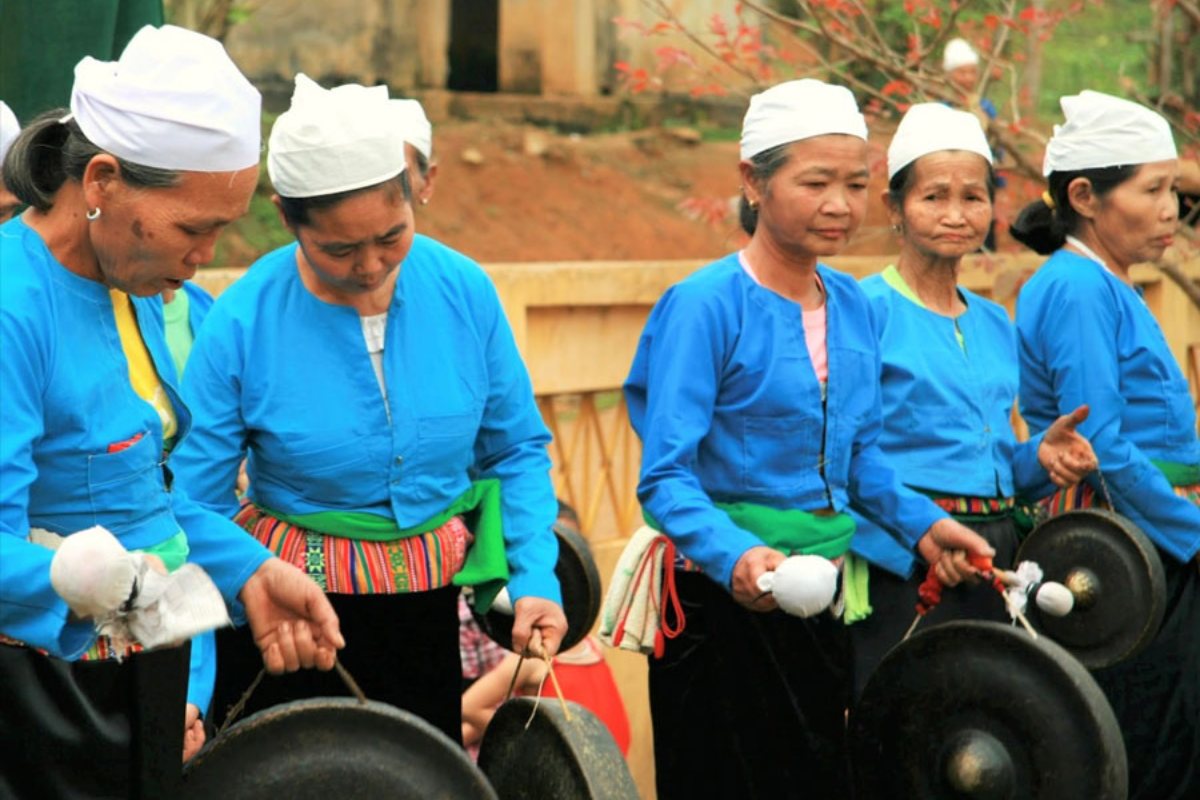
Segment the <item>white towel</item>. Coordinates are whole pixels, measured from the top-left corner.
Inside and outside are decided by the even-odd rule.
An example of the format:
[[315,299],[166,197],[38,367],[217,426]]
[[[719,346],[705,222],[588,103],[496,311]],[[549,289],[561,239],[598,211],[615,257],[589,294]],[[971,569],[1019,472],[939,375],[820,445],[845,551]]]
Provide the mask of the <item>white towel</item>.
[[[647,526],[642,526],[633,535],[620,556],[604,601],[599,638],[608,646],[636,652],[661,654],[663,646],[662,614],[664,569],[674,569],[674,545],[666,536]],[[676,622],[681,631],[683,621],[681,615]],[[666,636],[674,636],[677,630],[665,631]]]

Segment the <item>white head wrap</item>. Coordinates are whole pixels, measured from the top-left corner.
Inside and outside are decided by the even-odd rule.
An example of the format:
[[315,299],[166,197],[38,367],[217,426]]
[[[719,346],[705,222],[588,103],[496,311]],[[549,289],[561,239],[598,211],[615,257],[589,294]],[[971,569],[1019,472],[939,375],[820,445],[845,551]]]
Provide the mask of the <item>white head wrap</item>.
[[971,45],[965,40],[961,38],[950,39],[945,47],[943,57],[943,71],[948,72],[962,66],[975,65],[979,64],[979,56]]
[[845,87],[828,84],[814,79],[802,79],[781,83],[753,96],[744,119],[741,140],[741,158],[745,160],[774,147],[822,135],[843,134],[867,140],[867,126],[852,93]]
[[1098,92],[1086,90],[1077,95],[1063,97],[1060,101],[1066,123],[1054,127],[1054,134],[1047,146],[1042,173],[1047,176],[1056,171],[1068,171],[1170,160],[1177,158],[1177,152],[1168,122],[1159,114],[1139,104]]
[[293,198],[313,197],[368,187],[399,175],[405,168],[404,139],[397,135],[400,125],[395,105],[389,100],[386,86],[366,87],[352,83],[327,91],[302,73],[297,75],[290,109],[278,118],[271,131],[268,150],[268,171],[275,190],[282,196]]
[[6,103],[0,100],[0,168],[2,168],[2,162],[10,147],[19,134],[21,129],[18,121],[15,115]]
[[400,119],[402,136],[405,141],[413,146],[427,159],[431,158],[432,150],[432,126],[419,101],[412,99],[397,99],[390,101],[396,109]]
[[158,28],[144,26],[130,41],[117,62],[102,62],[87,56],[76,65],[70,107],[83,134],[98,147],[132,163],[162,169],[207,172],[234,171],[257,165],[261,149],[261,96],[236,67],[219,42],[202,34],[169,25]]
[[953,109],[941,103],[921,103],[911,106],[902,119],[888,149],[887,162],[889,180],[903,168],[925,155],[939,151],[956,150],[972,152],[983,156],[989,164],[993,163],[993,157],[982,128],[977,118],[971,113]]

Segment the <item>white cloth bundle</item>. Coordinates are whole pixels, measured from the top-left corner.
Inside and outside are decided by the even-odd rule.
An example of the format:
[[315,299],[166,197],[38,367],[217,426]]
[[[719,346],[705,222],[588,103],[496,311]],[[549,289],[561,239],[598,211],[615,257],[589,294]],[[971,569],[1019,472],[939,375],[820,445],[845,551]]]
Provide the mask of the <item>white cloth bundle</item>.
[[829,608],[837,592],[840,572],[837,566],[828,559],[814,555],[797,555],[786,558],[775,570],[762,573],[757,580],[757,585],[760,590],[771,593],[779,607],[788,614],[801,617],[811,617]]
[[31,540],[56,551],[51,563],[50,576],[54,589],[80,617],[93,619],[98,634],[110,636],[117,652],[133,641],[150,648],[187,640],[200,633],[231,624],[225,603],[214,583],[198,565],[187,564],[166,576],[155,570],[144,554],[128,552],[106,528],[96,526],[65,537],[38,530],[31,532]]
[[674,548],[661,545],[669,543],[661,533],[647,526],[642,526],[633,535],[620,556],[606,595],[602,611],[599,637],[606,645],[625,650],[644,653],[653,653],[660,638],[662,590],[664,569],[674,569],[674,564],[664,563],[666,553]]

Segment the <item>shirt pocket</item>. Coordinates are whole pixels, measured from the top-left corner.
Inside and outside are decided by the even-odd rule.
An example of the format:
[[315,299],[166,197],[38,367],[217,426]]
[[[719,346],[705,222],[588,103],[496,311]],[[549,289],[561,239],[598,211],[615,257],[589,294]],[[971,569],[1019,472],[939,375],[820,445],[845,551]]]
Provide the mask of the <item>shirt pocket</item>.
[[1172,378],[1164,378],[1163,383],[1163,395],[1165,404],[1163,426],[1163,443],[1170,447],[1186,446],[1194,442],[1196,437],[1196,413],[1191,396],[1188,382],[1184,379]]
[[162,454],[156,444],[155,437],[147,430],[131,445],[115,452],[87,456],[87,479],[90,504],[96,524],[131,523],[170,509],[169,497],[164,483]]
[[763,492],[793,492],[803,484],[806,478],[813,479],[817,473],[822,445],[823,423],[822,418],[809,414],[795,414],[783,416],[747,416],[743,418],[743,485],[748,491]]
[[406,463],[406,481],[417,499],[427,499],[441,495],[474,465],[474,445],[480,427],[480,416],[476,413],[422,416],[417,419],[417,451]]

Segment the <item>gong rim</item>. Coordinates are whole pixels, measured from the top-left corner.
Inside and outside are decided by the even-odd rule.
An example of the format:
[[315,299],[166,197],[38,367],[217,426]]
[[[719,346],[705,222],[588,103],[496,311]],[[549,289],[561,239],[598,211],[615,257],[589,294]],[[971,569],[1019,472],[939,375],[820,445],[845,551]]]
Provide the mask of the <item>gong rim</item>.
[[291,702],[265,709],[237,722],[205,745],[200,752],[184,765],[182,798],[234,800],[316,800],[387,797],[408,800],[451,798],[467,800],[497,800],[497,795],[481,771],[470,760],[462,747],[428,722],[410,712],[379,702],[361,703],[353,698],[320,697]]
[[1016,560],[1037,562],[1047,580],[1065,584],[1076,598],[1075,606],[1066,616],[1058,617],[1040,612],[1035,603],[1029,604],[1028,617],[1033,627],[1067,649],[1089,669],[1100,669],[1125,661],[1143,650],[1157,635],[1166,609],[1166,579],[1161,559],[1152,541],[1127,518],[1110,510],[1093,508],[1069,511],[1046,520],[1033,530],[1019,546]]
[[489,723],[480,747],[478,765],[501,798],[535,798],[539,800],[638,800],[639,795],[626,761],[608,728],[594,713],[575,702],[565,701],[571,719],[563,713],[563,705],[554,697],[515,697],[503,704]]
[[[591,630],[599,615],[603,599],[601,580],[597,566],[583,537],[571,527],[561,522],[557,522],[552,526],[560,548],[555,570],[562,592],[562,607],[568,623],[567,631],[558,649],[561,653],[582,641]],[[512,628],[514,617],[494,609],[482,615],[472,609],[473,616],[485,634],[505,648],[512,650]]]
[[1034,797],[1124,800],[1127,791],[1126,754],[1116,716],[1090,673],[1065,649],[1044,638],[1034,639],[1024,630],[993,622],[957,621],[929,628],[892,649],[874,672],[849,721],[850,744],[859,798],[893,798],[1005,800]]

